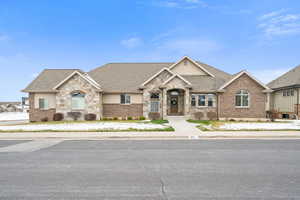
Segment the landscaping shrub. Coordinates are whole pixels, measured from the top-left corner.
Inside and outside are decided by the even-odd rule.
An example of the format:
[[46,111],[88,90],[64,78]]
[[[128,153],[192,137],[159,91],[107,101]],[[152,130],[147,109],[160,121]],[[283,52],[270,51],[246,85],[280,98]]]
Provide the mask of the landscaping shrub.
[[97,117],[96,114],[90,113],[88,115],[87,113],[84,117],[86,121],[95,121]]
[[55,113],[53,117],[53,120],[56,121],[62,121],[64,119],[64,115],[61,113]]
[[237,121],[235,119],[231,119],[228,121],[233,121],[231,122]]
[[140,120],[144,120],[147,119],[143,116],[140,116],[139,119]]
[[134,119],[130,116],[126,118],[128,119],[126,120],[132,120]]
[[208,119],[211,120],[217,120],[217,113],[215,112],[211,112],[213,111],[207,113],[207,115]]
[[157,120],[161,119],[160,113],[154,112],[150,112],[149,115],[149,119],[152,120]]
[[103,117],[102,120],[104,121],[108,121],[109,119],[105,117]]
[[267,117],[270,118],[271,121],[274,122],[276,118],[276,111],[272,110],[271,111],[267,111]]
[[113,120],[119,120],[119,118],[118,117],[114,117]]
[[198,112],[194,113],[194,118],[197,120],[202,120],[204,116],[204,113],[202,112]]
[[44,117],[40,120],[43,122],[48,122],[49,121],[48,117]]
[[77,121],[82,115],[82,113],[80,112],[69,112],[67,113],[69,117],[70,117],[75,121]]

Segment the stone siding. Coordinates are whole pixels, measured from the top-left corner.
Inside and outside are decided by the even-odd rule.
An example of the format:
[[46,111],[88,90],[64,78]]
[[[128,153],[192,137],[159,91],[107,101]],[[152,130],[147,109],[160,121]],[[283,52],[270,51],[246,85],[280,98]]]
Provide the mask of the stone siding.
[[173,75],[171,73],[167,71],[164,71],[146,85],[144,90],[143,91],[143,113],[142,115],[147,118],[149,118],[148,117],[150,110],[150,95],[152,92],[159,93],[160,95],[160,114],[162,115],[163,101],[163,94],[160,88],[161,85]]
[[103,104],[103,117],[111,118],[115,117],[122,118],[132,117],[137,118],[143,116],[143,104],[131,104],[127,105],[117,104]]
[[34,97],[35,95],[32,93],[30,93],[29,96],[29,118],[30,122],[39,122],[43,120],[43,119],[47,119],[47,121],[53,121],[53,117],[56,112],[56,109],[53,109],[43,110],[35,108],[35,104]]
[[[60,87],[58,89],[59,91],[56,96],[56,109],[58,113],[63,113],[65,117],[65,119],[70,120],[72,119],[67,116],[68,111],[69,112],[73,112],[71,111],[80,112],[82,113],[81,121],[84,117],[84,114],[92,113],[97,115],[97,119],[100,119],[102,116],[102,108],[101,110],[102,104],[101,97],[102,97],[99,91],[93,86],[88,82],[82,78],[78,75],[75,75],[71,78],[65,83]],[[72,110],[71,101],[72,103],[71,94],[73,91],[80,91],[85,93],[86,94],[85,99],[86,104],[86,108],[83,110],[77,111],[79,110]]]
[[[258,83],[251,79],[248,75],[244,74],[225,88],[225,92],[219,95],[219,118],[224,118],[228,119],[233,118],[266,118],[266,102],[267,94],[263,93],[264,88],[258,84]],[[235,95],[238,91],[243,89],[248,91],[250,95],[249,108],[235,108]]]

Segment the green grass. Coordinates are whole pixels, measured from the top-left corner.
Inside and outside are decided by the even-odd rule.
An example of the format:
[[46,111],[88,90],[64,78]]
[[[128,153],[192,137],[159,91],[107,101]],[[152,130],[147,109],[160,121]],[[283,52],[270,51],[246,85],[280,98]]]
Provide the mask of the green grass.
[[151,123],[156,124],[162,124],[169,123],[169,121],[167,120],[151,120]]

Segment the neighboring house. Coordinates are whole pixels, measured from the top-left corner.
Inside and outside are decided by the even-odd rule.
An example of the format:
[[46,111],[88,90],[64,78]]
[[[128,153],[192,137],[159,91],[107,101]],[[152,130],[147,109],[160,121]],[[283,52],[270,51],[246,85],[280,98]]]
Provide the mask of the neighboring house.
[[29,98],[27,97],[22,97],[22,108],[23,112],[29,112]]
[[295,118],[300,116],[300,108],[299,101],[300,95],[299,91],[300,85],[300,66],[298,66],[293,69],[278,78],[274,80],[267,85],[275,91],[272,93],[271,104],[271,110],[276,114],[276,118]]
[[232,75],[200,62],[196,62],[188,57],[184,57],[179,61],[175,63],[110,63],[86,73],[78,69],[45,69],[23,92],[29,93],[30,109],[30,121],[39,121],[45,117],[52,121],[54,113],[64,113],[65,119],[69,119],[70,113],[75,112],[81,112],[82,114],[93,113],[97,115],[97,119],[104,118],[112,118],[117,117],[122,118],[131,117],[136,118],[142,116],[147,118],[153,114],[159,115],[162,118],[172,115],[180,115],[192,118],[245,119],[266,119],[266,113],[269,109],[269,98],[272,90],[245,71]]
[[21,102],[0,102],[0,112],[22,112],[22,109]]

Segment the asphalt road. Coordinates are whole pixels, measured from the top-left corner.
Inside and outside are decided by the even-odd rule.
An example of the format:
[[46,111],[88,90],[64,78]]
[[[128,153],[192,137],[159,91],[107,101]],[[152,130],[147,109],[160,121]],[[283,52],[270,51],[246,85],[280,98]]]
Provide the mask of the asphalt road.
[[[205,141],[201,140],[183,141],[67,141],[45,145],[39,145],[40,149],[29,152],[28,148],[35,142],[29,141],[27,147],[23,140],[20,147],[20,141],[0,141],[0,149],[9,146],[14,150],[14,143],[21,152],[16,153],[10,152],[0,153],[0,199],[28,199],[32,200],[51,199],[94,199],[151,200],[162,199],[166,200],[219,199],[233,200],[238,199],[300,199],[300,140],[211,140]],[[22,152],[22,148],[27,149]]]

